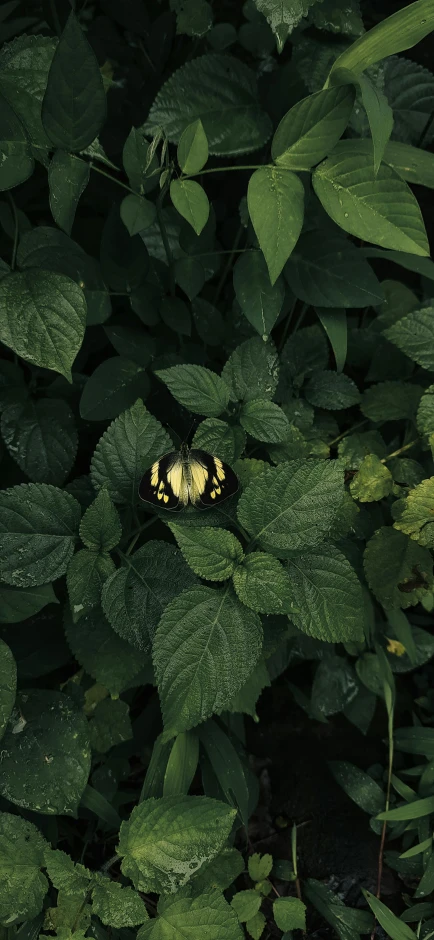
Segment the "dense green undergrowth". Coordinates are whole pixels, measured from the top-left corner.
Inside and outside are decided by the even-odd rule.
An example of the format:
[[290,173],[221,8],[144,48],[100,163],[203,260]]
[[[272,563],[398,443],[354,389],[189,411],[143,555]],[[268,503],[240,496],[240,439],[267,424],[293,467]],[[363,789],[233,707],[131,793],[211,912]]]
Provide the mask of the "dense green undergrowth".
[[[212,940],[289,936],[326,921],[342,940],[355,940],[379,925],[392,940],[428,940],[434,931],[434,721],[429,661],[433,655],[434,439],[434,269],[419,200],[428,223],[433,174],[434,75],[411,58],[413,48],[434,30],[433,0],[417,0],[384,20],[355,0],[249,0],[243,5],[190,0],[77,3],[74,14],[67,0],[38,4],[11,1],[0,10],[0,342],[1,475],[0,514],[0,917],[2,940],[114,938]],[[368,735],[375,714],[388,730],[382,766],[360,768],[342,756],[329,770],[378,836],[378,868],[354,907],[299,865],[299,829],[289,825],[286,858],[256,852],[248,824],[261,796],[245,742],[249,723],[263,720],[260,693],[274,683],[319,727],[341,713],[357,734]],[[145,470],[185,439],[230,464],[239,478],[239,493],[206,511],[189,507],[173,514],[138,501],[138,487]],[[383,863],[398,874],[400,890],[393,912],[381,901]]]

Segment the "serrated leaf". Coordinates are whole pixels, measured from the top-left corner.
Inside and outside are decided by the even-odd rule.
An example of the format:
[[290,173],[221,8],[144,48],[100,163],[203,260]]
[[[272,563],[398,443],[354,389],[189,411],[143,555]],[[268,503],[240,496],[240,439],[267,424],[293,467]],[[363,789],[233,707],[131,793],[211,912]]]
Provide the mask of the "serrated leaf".
[[71,382],[71,366],[82,343],[86,321],[86,302],[83,292],[77,284],[68,277],[36,268],[29,268],[20,272],[15,271],[0,281],[0,339],[22,358],[36,365],[59,372]]
[[124,566],[116,571],[103,588],[102,601],[103,609],[114,630],[133,647],[144,652],[148,650],[164,609],[182,590],[195,584],[196,579],[177,549],[162,540],[157,541],[151,540],[134,553],[124,559]]
[[398,381],[389,381],[374,385],[364,391],[360,407],[363,414],[372,421],[384,423],[391,420],[414,419],[422,393],[422,387]]
[[233,400],[250,401],[258,398],[271,399],[276,391],[279,373],[279,365],[276,351],[273,343],[264,343],[258,336],[245,341],[233,351],[226,362],[222,372],[222,377],[229,389]]
[[278,51],[281,52],[288,36],[307,14],[315,0],[255,0],[255,4],[257,8],[266,18],[276,36],[277,41]]
[[165,725],[170,732],[187,730],[225,708],[234,697],[248,677],[259,657],[262,641],[262,630],[258,616],[242,606],[228,588],[216,590],[204,586],[185,591],[166,607],[154,639],[153,657]]
[[148,914],[144,902],[137,892],[131,888],[106,879],[101,879],[94,888],[92,894],[92,912],[105,924],[115,929],[138,926],[148,920]]
[[258,440],[273,443],[279,443],[285,441],[290,432],[290,426],[287,418],[283,410],[277,404],[265,399],[256,399],[244,403],[241,408],[239,420],[245,431]]
[[261,911],[258,911],[254,917],[249,920],[246,924],[246,929],[249,935],[255,940],[260,940],[261,937],[266,926],[266,919],[264,915]]
[[[298,389],[303,383],[306,376],[315,371],[326,369],[329,358],[328,346],[323,330],[317,325],[298,330],[298,331],[288,339],[283,348],[281,355],[281,364],[284,368],[281,377],[285,374],[285,380]],[[291,399],[293,393],[291,388]]]
[[432,73],[417,63],[401,56],[394,56],[386,60],[384,72],[385,89],[389,103],[393,109],[394,117],[394,136],[396,140],[400,140],[417,145],[422,138],[426,145],[429,141],[429,135],[424,134],[428,119],[434,105],[434,79]]
[[434,370],[434,355],[431,348],[432,338],[432,327],[434,312],[434,307],[429,305],[411,312],[403,317],[390,327],[384,331],[384,335],[411,359],[426,369],[432,371]]
[[199,894],[206,893],[217,887],[222,891],[226,890],[244,869],[244,861],[242,855],[237,849],[230,847],[225,847],[211,862],[203,866],[198,875],[194,876],[193,884],[195,893]]
[[329,154],[343,133],[348,123],[354,103],[355,93],[353,88],[347,87],[331,88],[320,91],[296,103],[285,115],[280,122],[274,135],[271,150],[273,159],[276,164],[294,170],[308,170]]
[[0,794],[20,807],[49,815],[58,814],[75,815],[90,772],[90,750],[85,719],[68,696],[54,691],[33,690],[20,693],[17,700],[19,729],[13,716],[3,740],[0,758]]
[[72,554],[80,520],[80,507],[76,500],[67,493],[46,484],[23,484],[0,492],[0,576],[4,581],[17,587],[37,586],[54,580],[64,574]]
[[91,464],[91,473],[92,481],[96,489],[106,485],[114,502],[129,502],[134,505],[137,501],[139,484],[144,472],[154,461],[173,449],[173,444],[168,434],[139,399],[112,423],[101,438],[95,450]]
[[118,512],[112,502],[107,489],[103,486],[96,498],[86,511],[82,519],[79,530],[81,539],[87,548],[107,552],[113,549],[120,541],[122,530]]
[[[242,934],[235,914],[219,890],[215,890],[193,897],[188,896],[186,892],[180,892],[175,899],[167,898],[161,899],[158,906],[159,917],[152,922],[150,932],[146,934],[146,940],[170,940],[174,936],[186,935],[193,940],[201,940],[204,936],[206,931],[207,940],[242,940]],[[138,933],[138,940],[145,940],[145,935],[143,929]]]
[[233,574],[234,587],[240,600],[248,607],[260,613],[273,614],[279,614],[290,613],[293,606],[293,600],[290,583],[287,573],[277,558],[262,552],[255,552],[247,555]]
[[44,864],[44,850],[47,842],[33,823],[18,816],[3,812],[0,816],[0,870],[1,878],[0,903],[0,923],[6,925],[29,920],[37,916],[42,908],[44,898],[49,886],[46,877],[40,870]]
[[363,21],[361,16],[359,0],[321,0],[320,4],[316,2],[311,10],[311,16],[314,24],[317,28],[326,30],[330,32],[357,37],[364,33],[364,28]]
[[151,108],[146,127],[147,132],[153,134],[158,127],[163,128],[168,139],[177,144],[185,128],[197,119],[201,119],[208,142],[210,153],[222,156],[238,155],[256,150],[266,142],[271,132],[271,123],[269,117],[261,108],[258,101],[255,74],[243,63],[231,56],[213,54],[199,57],[187,63],[175,72],[160,90]]
[[286,931],[291,931],[295,929],[300,929],[305,930],[306,924],[306,906],[299,898],[291,897],[281,897],[273,900],[273,909],[274,919],[279,929]]
[[431,385],[426,389],[421,397],[417,413],[417,427],[420,434],[428,435],[428,436],[434,432],[434,385]]
[[0,585],[0,623],[15,623],[23,621],[31,617],[37,613],[48,604],[58,602],[51,583],[35,588],[28,588],[20,589],[4,585]]
[[16,693],[17,677],[17,670],[14,657],[8,645],[0,638],[0,740],[5,730],[14,706]]
[[67,584],[71,611],[74,622],[94,607],[100,604],[103,585],[115,570],[114,562],[108,554],[85,548],[76,553],[68,565],[67,574]]
[[2,93],[24,125],[33,145],[41,150],[50,148],[50,143],[43,128],[41,120],[41,106],[47,83],[47,79],[57,40],[46,36],[23,35],[16,38],[9,44],[3,46],[0,56],[0,84]]
[[174,397],[178,401],[192,412],[206,415],[212,417],[218,417],[227,407],[229,400],[229,391],[223,379],[210,370],[198,365],[183,364],[174,366],[170,368],[156,371],[156,375],[165,383]]
[[90,612],[86,613],[75,623],[67,614],[65,620],[65,631],[67,641],[76,659],[94,679],[106,688],[115,696],[131,686],[135,677],[145,663],[144,657],[114,632],[100,607],[95,607]]
[[365,456],[374,454],[381,459],[387,455],[387,448],[381,436],[378,431],[372,431],[355,433],[347,436],[340,441],[338,445],[338,454],[347,469],[358,470]]
[[198,119],[186,127],[181,136],[178,147],[177,154],[178,164],[185,175],[196,175],[201,170],[208,160],[208,143],[201,119]]
[[304,215],[304,189],[300,179],[292,171],[276,167],[265,167],[255,171],[249,181],[247,199],[249,214],[269,271],[271,284],[274,285],[298,240],[302,228]]
[[238,713],[247,714],[256,719],[257,715],[256,708],[257,702],[263,689],[271,685],[270,678],[264,659],[261,658],[248,678],[240,690],[228,706],[229,713]]
[[342,373],[327,370],[325,371],[317,372],[310,376],[304,390],[306,398],[313,406],[333,410],[338,410],[352,406],[360,402],[361,397],[356,385],[350,378]]
[[287,551],[318,545],[325,537],[343,498],[343,472],[336,461],[310,460],[291,461],[276,468],[266,470],[246,488],[238,504],[238,519],[250,534],[264,549],[284,556]]
[[330,544],[291,559],[288,565],[288,570],[294,607],[290,618],[302,632],[327,642],[344,642],[363,639],[363,624],[364,620],[362,588],[355,572],[346,558],[335,546]]
[[207,195],[201,186],[193,180],[183,179],[178,180],[173,180],[170,185],[170,195],[174,206],[179,213],[192,227],[198,236],[201,233],[208,220],[209,212],[209,203]]
[[202,449],[213,455],[217,456],[224,461],[232,465],[237,458],[243,453],[246,442],[246,435],[243,429],[237,425],[229,425],[228,423],[217,418],[207,418],[199,424],[193,439],[192,447]]
[[270,854],[260,855],[259,853],[255,853],[248,858],[248,869],[249,875],[253,881],[261,881],[268,877],[273,867],[273,859]]
[[386,797],[384,792],[377,782],[368,774],[349,762],[348,761],[329,761],[328,766],[336,781],[344,790],[351,799],[363,810],[371,815],[375,815],[383,810],[386,801]]
[[235,912],[240,923],[246,922],[255,916],[256,913],[258,912],[262,902],[262,896],[254,889],[248,889],[237,892],[232,898],[231,905]]
[[106,118],[106,97],[101,74],[96,57],[74,13],[71,12],[59,40],[51,65],[42,107],[42,119],[45,131],[54,146],[65,150],[81,151],[91,144],[97,136]]
[[80,401],[80,414],[83,419],[94,421],[103,421],[115,418],[122,412],[133,405],[139,396],[146,397],[149,387],[149,381],[142,368],[135,362],[117,356],[106,360],[99,365],[88,379],[84,387]]
[[173,893],[188,883],[192,876],[208,861],[217,855],[228,837],[236,812],[226,804],[203,797],[175,796],[145,800],[134,808],[128,821],[121,825],[118,853],[122,858],[121,868],[124,874],[131,879],[137,889],[146,892],[151,891]]
[[380,303],[382,299],[382,289],[370,265],[353,243],[342,236],[315,232],[309,232],[301,236],[285,268],[285,276],[295,296],[310,305],[325,307],[364,307],[368,305]]
[[56,889],[72,893],[86,889],[89,885],[91,878],[91,872],[84,866],[79,863],[75,864],[70,856],[60,850],[54,850],[46,846],[44,856],[44,861],[50,880]]
[[418,486],[411,490],[406,498],[403,511],[400,515],[399,520],[394,523],[394,527],[422,545],[430,548],[434,546],[434,525],[433,521],[434,507],[434,477],[422,481]]
[[62,150],[56,150],[51,160],[48,171],[50,209],[55,222],[66,234],[70,236],[79,200],[88,184],[90,176],[90,165],[75,155]]
[[350,491],[353,498],[357,499],[361,502],[371,502],[380,500],[387,496],[392,492],[393,484],[393,478],[391,472],[381,461],[376,455],[371,454],[364,457],[356,474],[350,482]]
[[42,399],[14,403],[5,408],[2,415],[1,426],[2,435],[9,452],[26,475],[34,482],[60,485],[64,482],[73,466],[77,449],[77,434],[73,417],[67,403],[60,399]]
[[263,253],[258,251],[249,251],[241,255],[235,264],[233,272],[234,288],[237,300],[248,321],[252,324],[263,340],[267,338],[273,327],[280,313],[284,301],[285,291],[284,283],[282,278],[278,278],[274,285],[271,285],[267,266]]
[[133,738],[128,704],[120,699],[105,698],[96,704],[89,723],[89,735],[92,748],[99,753],[105,753],[112,747],[120,744]]
[[416,604],[433,588],[433,565],[430,551],[417,544],[395,528],[382,526],[367,543],[364,556],[364,564],[367,581],[376,598],[386,609],[395,608],[406,608]]
[[217,581],[223,581],[231,577],[237,567],[243,561],[243,549],[237,538],[227,530],[213,527],[188,528],[171,523],[169,526],[175,537],[183,555],[189,565],[195,573],[206,580]]
[[373,163],[369,156],[353,152],[346,154],[340,146],[336,155],[331,155],[315,170],[312,178],[315,191],[325,210],[340,227],[354,236],[387,248],[423,256],[429,253],[426,232],[418,203],[407,185],[391,168],[382,163],[376,176]]

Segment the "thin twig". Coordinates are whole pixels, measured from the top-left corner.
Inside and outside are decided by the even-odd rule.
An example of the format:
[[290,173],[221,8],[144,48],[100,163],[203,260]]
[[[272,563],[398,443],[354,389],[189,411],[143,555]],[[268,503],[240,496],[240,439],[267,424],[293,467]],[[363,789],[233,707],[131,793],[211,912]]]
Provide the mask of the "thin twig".
[[330,447],[337,443],[347,435],[352,433],[359,428],[367,424],[370,419],[363,419],[362,421],[356,424],[349,428],[344,431],[331,441],[329,445]]
[[244,227],[240,224],[232,249],[230,250],[230,254],[222,273],[217,286],[213,300],[213,301],[215,307],[219,299],[232,265],[234,256],[238,249],[238,246],[244,230]]
[[91,169],[108,179],[122,188],[135,195],[137,195],[131,187],[122,181],[113,176],[92,162],[90,162],[89,165]]
[[157,199],[156,206],[157,220],[165,251],[169,270],[169,278],[170,292],[173,297],[175,294],[175,281],[173,267],[173,256],[166,230],[162,209],[162,199],[164,194],[164,190]]
[[419,439],[415,439],[408,443],[404,445],[387,456],[380,461],[384,464],[391,459],[398,456],[412,447],[419,442]]

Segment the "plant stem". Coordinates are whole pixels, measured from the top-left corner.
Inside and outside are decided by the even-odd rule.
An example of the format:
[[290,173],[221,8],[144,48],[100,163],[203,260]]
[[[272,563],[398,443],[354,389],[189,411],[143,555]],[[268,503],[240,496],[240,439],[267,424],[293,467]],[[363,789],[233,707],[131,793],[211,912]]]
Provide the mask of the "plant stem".
[[10,203],[13,216],[14,226],[14,238],[12,254],[11,261],[11,270],[14,271],[16,263],[16,259],[18,243],[19,229],[18,217],[16,205],[14,200],[10,192],[6,192]]
[[125,557],[128,557],[132,552],[139,538],[144,531],[158,520],[159,516],[153,516],[143,524],[142,524],[134,534],[132,540],[127,548],[125,553]]
[[380,461],[384,464],[391,459],[395,457],[408,450],[416,444],[418,443],[418,439],[415,439],[408,443],[404,445],[387,456]]
[[238,250],[238,246],[244,230],[243,226],[240,224],[232,249],[230,251],[229,257],[223,270],[216,289],[213,301],[214,306],[217,304],[233,262],[233,259]]
[[162,211],[162,199],[164,192],[157,198],[156,205],[157,220],[161,235],[166,255],[169,271],[169,280],[171,297],[175,295],[175,281],[173,269],[173,256],[168,238],[163,216]]
[[137,195],[131,187],[122,181],[113,176],[92,162],[90,162],[90,168],[96,172],[110,180],[112,182],[123,188],[134,195]]
[[288,313],[287,317],[282,334],[282,336],[278,347],[278,351],[281,352],[286,340],[289,329],[297,303],[297,299],[295,298],[291,308]]
[[[388,774],[386,792],[385,812],[389,811],[391,786],[393,769],[394,751],[393,729],[394,723],[394,714],[393,697],[389,703],[386,695],[386,703],[388,715]],[[378,900],[381,896],[381,891],[383,868],[383,859],[387,825],[387,821],[383,821],[378,861],[377,893],[375,894]],[[374,940],[376,929],[377,921],[375,918],[370,940]],[[384,690],[387,691],[386,685]]]
[[299,328],[303,320],[309,306],[308,304],[303,304],[296,322],[294,328],[293,333],[295,334]]
[[360,422],[356,424],[344,431],[334,439],[330,443],[330,447],[337,443],[347,435],[352,433],[359,428],[367,424],[370,419],[365,419]]

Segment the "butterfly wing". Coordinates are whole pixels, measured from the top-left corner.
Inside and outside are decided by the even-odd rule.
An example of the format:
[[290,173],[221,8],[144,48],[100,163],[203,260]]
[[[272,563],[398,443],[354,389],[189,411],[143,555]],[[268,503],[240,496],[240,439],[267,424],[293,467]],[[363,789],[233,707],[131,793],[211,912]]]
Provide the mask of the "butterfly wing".
[[155,461],[142,477],[139,488],[139,495],[142,500],[158,507],[176,511],[180,503],[184,505],[188,498],[181,460],[178,453],[170,453]]
[[239,484],[237,476],[231,468],[219,458],[201,450],[192,449],[189,454],[191,475],[190,496],[191,502],[199,508],[205,509],[216,505],[237,492]]

